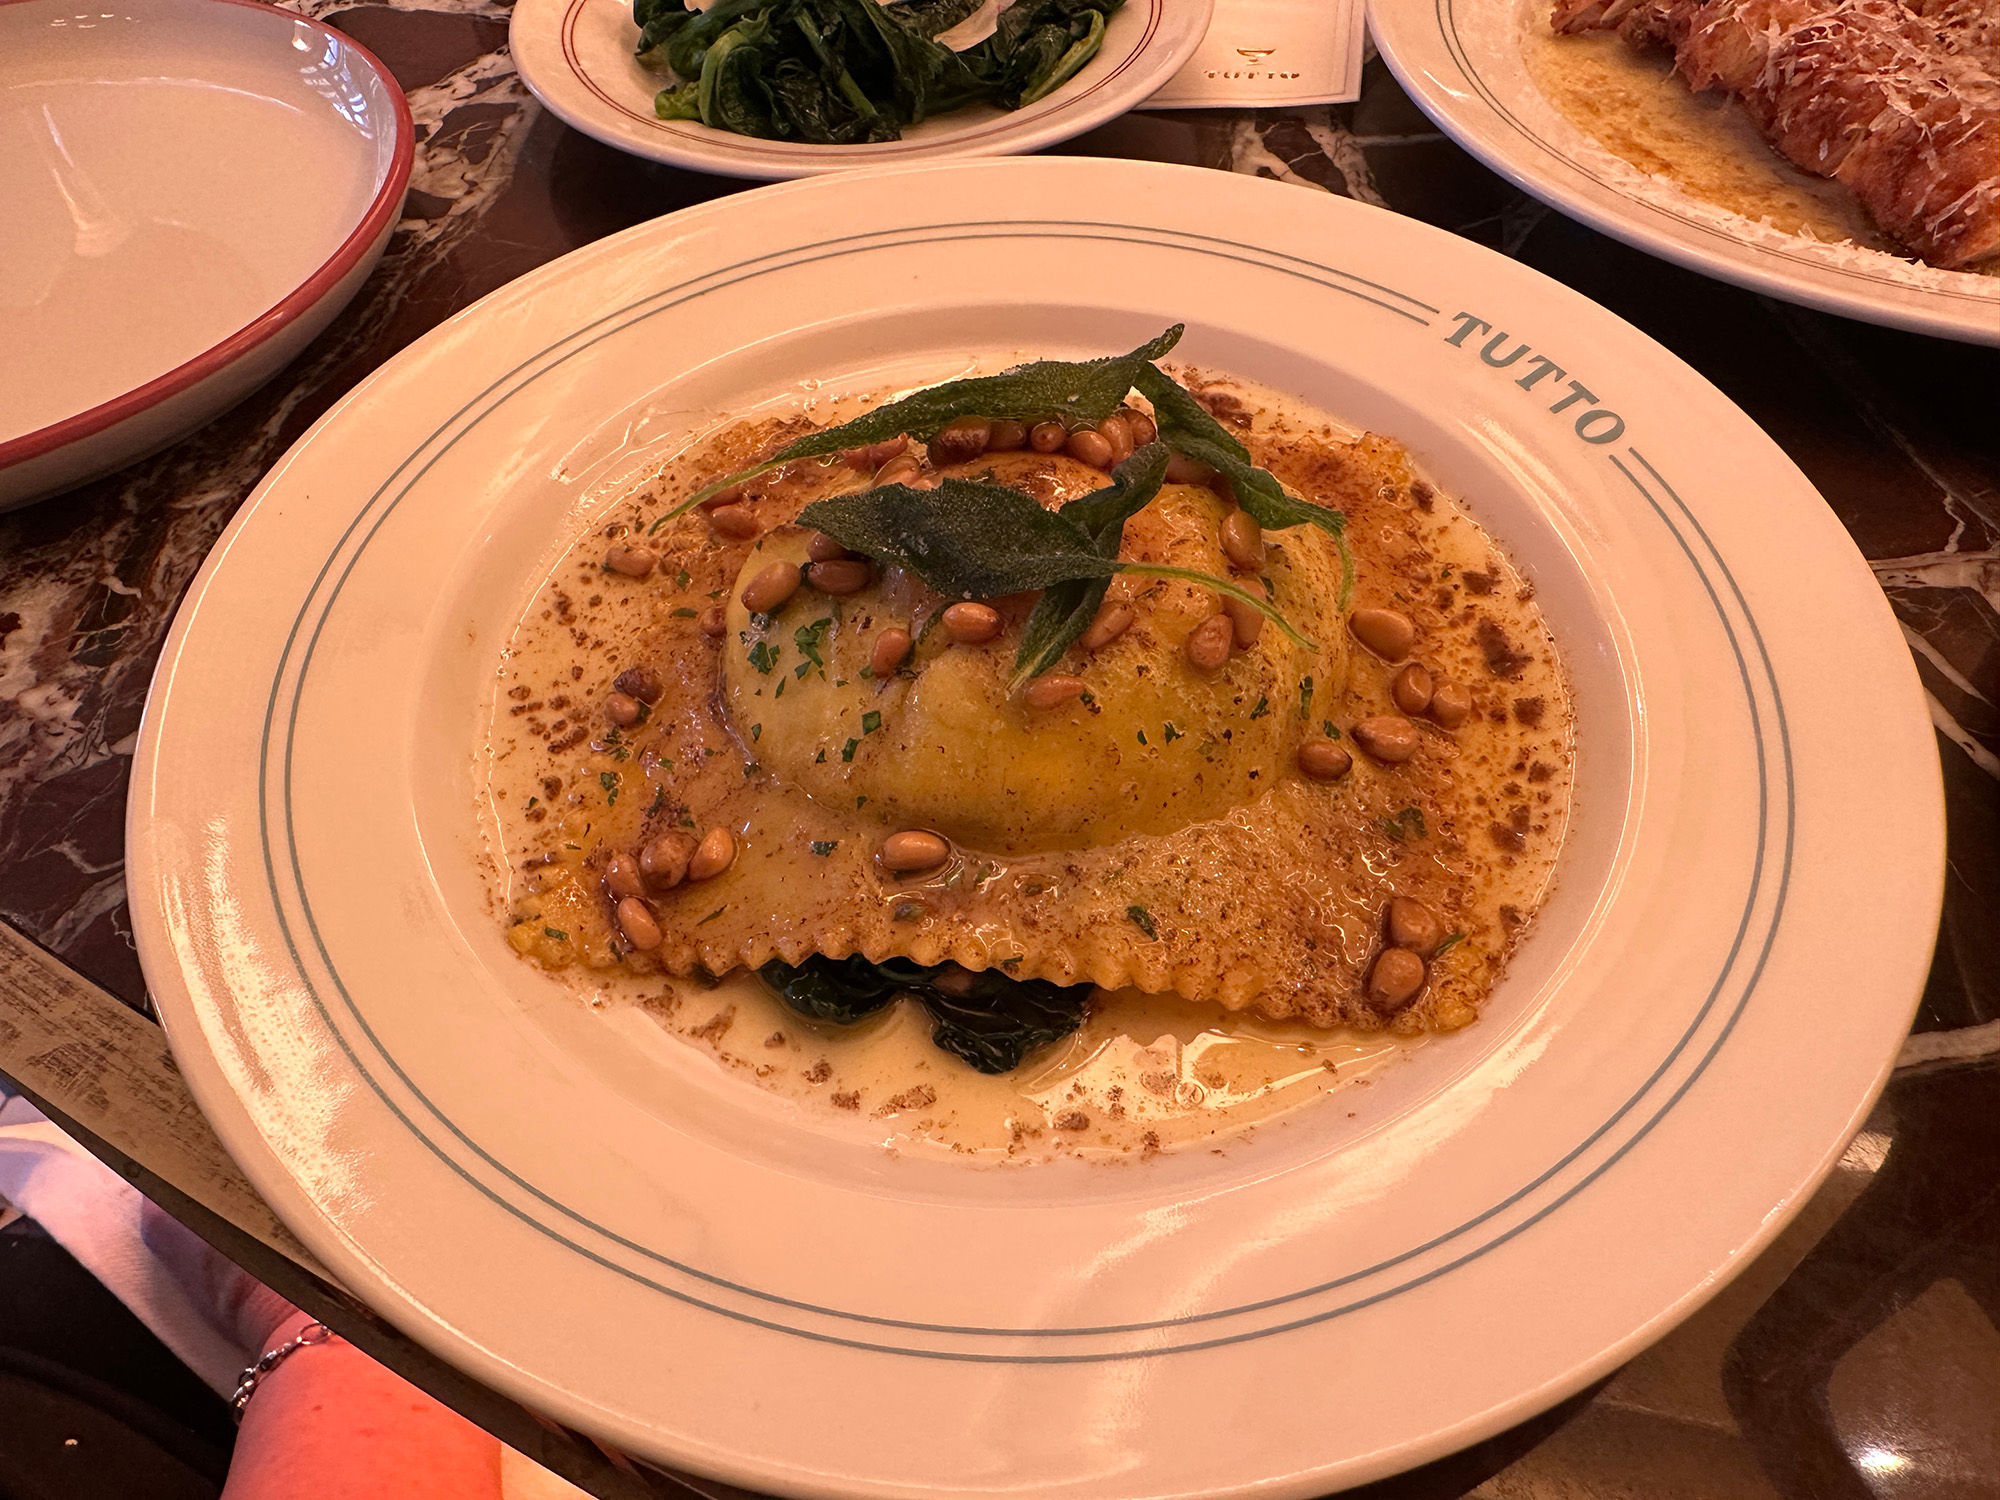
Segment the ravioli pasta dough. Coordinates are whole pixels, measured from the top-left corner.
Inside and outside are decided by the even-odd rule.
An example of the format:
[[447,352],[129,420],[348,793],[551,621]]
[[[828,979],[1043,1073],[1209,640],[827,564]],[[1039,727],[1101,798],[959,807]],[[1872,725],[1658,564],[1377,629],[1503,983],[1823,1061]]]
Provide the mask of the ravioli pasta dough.
[[[1230,487],[1184,462],[1125,526],[1117,557],[1257,587],[1308,645],[1266,620],[1240,630],[1220,664],[1198,666],[1189,639],[1217,614],[1223,595],[1203,581],[1126,572],[1112,579],[1099,621],[1130,620],[1110,641],[1072,644],[1050,677],[1077,695],[1044,707],[1012,679],[1033,592],[981,601],[999,621],[988,641],[957,639],[943,597],[895,566],[806,575],[778,606],[753,613],[743,594],[777,563],[805,569],[840,550],[795,521],[805,505],[901,477],[978,479],[1024,492],[1051,510],[1107,484],[1088,443],[1042,453],[999,423],[986,450],[954,464],[947,444],[798,460],[747,481],[722,507],[671,512],[698,488],[813,430],[807,418],[742,424],[687,454],[577,545],[545,586],[502,670],[495,793],[507,839],[509,941],[543,966],[699,978],[847,954],[1179,997],[1191,1005],[1331,1028],[1447,1030],[1472,1020],[1545,889],[1566,816],[1571,719],[1564,677],[1527,589],[1500,551],[1385,438],[1353,435],[1234,387],[1184,373],[1207,407],[1292,494],[1345,511],[1357,578],[1344,605],[1340,546],[1309,524],[1264,531],[1260,565],[1224,551]],[[1396,897],[1434,918],[1418,992],[1385,1002],[1370,973],[1387,946],[1385,908]],[[1355,610],[1387,611],[1413,628],[1406,652],[1370,650],[1349,624]],[[613,860],[694,867],[641,872],[642,944],[624,925]],[[898,871],[884,864],[885,841],[916,830],[949,848],[942,864]],[[1407,760],[1369,753],[1366,730],[1388,718],[1415,739]],[[906,630],[914,646],[898,667],[874,670],[888,630]],[[1308,742],[1318,770],[1347,761],[1336,780],[1301,771]],[[1414,707],[1413,664],[1437,701]]]

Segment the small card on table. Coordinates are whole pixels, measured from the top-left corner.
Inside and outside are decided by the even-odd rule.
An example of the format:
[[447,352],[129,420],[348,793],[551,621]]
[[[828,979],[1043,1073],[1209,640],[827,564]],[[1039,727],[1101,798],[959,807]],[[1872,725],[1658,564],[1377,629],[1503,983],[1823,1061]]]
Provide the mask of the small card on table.
[[1193,56],[1165,86],[1146,101],[1142,108],[1262,107],[1351,101],[1360,95],[1365,20],[1363,0],[1215,0],[1208,32]]

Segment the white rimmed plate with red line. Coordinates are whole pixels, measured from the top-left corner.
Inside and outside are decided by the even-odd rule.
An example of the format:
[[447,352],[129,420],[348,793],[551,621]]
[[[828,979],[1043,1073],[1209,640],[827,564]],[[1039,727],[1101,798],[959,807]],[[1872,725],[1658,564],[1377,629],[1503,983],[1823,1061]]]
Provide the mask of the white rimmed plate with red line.
[[394,231],[411,168],[414,129],[402,91],[375,58],[337,30],[252,0],[116,0],[83,13],[63,0],[4,0],[0,5],[0,352],[0,509],[29,502],[112,471],[184,435],[240,400],[294,357],[357,293]]

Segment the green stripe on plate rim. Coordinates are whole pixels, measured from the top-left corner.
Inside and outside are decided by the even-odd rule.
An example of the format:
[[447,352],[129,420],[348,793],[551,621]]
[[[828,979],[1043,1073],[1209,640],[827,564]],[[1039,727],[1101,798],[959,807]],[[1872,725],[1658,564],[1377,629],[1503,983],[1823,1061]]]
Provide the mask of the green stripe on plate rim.
[[[917,243],[990,238],[1079,238],[1164,248],[1278,271],[1429,328],[1417,309],[1439,311],[1422,300],[1329,265],[1220,237],[1079,221],[971,221],[912,230],[852,235],[756,256],[675,284],[607,314],[520,362],[459,408],[391,472],[335,543],[292,624],[268,696],[260,747],[259,807],[260,837],[271,899],[293,966],[319,1014],[358,1074],[405,1129],[477,1192],[524,1223],[591,1262],[675,1300],[742,1323],[829,1344],[923,1358],[989,1363],[1062,1364],[1146,1358],[1241,1343],[1325,1322],[1430,1283],[1500,1247],[1548,1217],[1616,1164],[1674,1109],[1727,1042],[1761,980],[1787,900],[1795,835],[1795,802],[1791,746],[1782,697],[1761,631],[1733,574],[1683,500],[1635,447],[1605,457],[1665,526],[1700,581],[1730,643],[1751,720],[1758,765],[1759,821],[1749,890],[1735,936],[1702,1004],[1680,1038],[1631,1096],[1561,1158],[1522,1187],[1443,1234],[1357,1271],[1271,1298],[1181,1317],[1095,1327],[997,1328],[926,1323],[831,1308],[759,1290],[678,1261],[608,1230],[512,1172],[438,1109],[382,1045],[349,993],[317,929],[293,837],[291,762],[298,707],[320,632],[351,571],[386,519],[422,477],[461,437],[542,376],[603,339],[699,296],[798,265]],[[1035,1339],[1117,1335],[1187,1327],[1286,1305],[1365,1280],[1452,1242],[1525,1200],[1572,1164],[1636,1109],[1690,1046],[1715,1010],[1730,973],[1751,943],[1757,951],[1742,992],[1690,1073],[1611,1155],[1525,1219],[1456,1258],[1383,1290],[1266,1327],[1146,1348],[1068,1353],[1022,1353],[931,1349],[834,1334],[742,1312],[658,1281],[584,1245],[509,1201],[452,1156],[395,1102],[342,1028],[308,972],[281,898],[269,802],[272,739],[287,670],[317,596],[355,533],[379,508],[312,622],[285,718],[284,831],[291,882],[318,953],[348,1014],[386,1067],[467,1150],[523,1192],[613,1244],[698,1281],[781,1308],[877,1327],[945,1335]],[[1782,828],[1774,830],[1767,732],[1750,662],[1721,591],[1675,515],[1685,518],[1742,616],[1768,693],[1783,774]],[[1765,889],[1774,831],[1782,851],[1768,927],[1758,940],[1749,933],[1751,917]],[[470,412],[484,408],[403,479],[428,448]],[[560,349],[564,352],[496,397],[494,393]]]

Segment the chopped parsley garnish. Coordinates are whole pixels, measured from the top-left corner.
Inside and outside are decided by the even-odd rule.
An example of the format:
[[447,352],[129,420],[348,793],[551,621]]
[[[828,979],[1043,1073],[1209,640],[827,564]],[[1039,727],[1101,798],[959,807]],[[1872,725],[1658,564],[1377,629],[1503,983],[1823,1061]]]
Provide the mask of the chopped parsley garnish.
[[1149,744],[1143,728],[1136,732],[1137,741],[1140,745],[1145,746]]
[[683,567],[677,573],[674,586],[678,589],[685,589],[691,580],[691,574]]
[[526,809],[532,809],[538,805],[539,798],[535,796],[531,796],[526,803]]
[[854,755],[859,743],[858,739],[850,738],[844,744],[841,753],[841,758],[844,763],[852,762]]
[[751,726],[751,736],[753,743],[760,740],[762,727],[761,723],[756,723]]
[[545,926],[543,930],[544,935],[556,941],[567,941],[569,934],[563,930]]
[[1427,826],[1422,810],[1411,804],[1379,820],[1379,824],[1388,836],[1399,841],[1412,837],[1423,838],[1427,833]]
[[1309,719],[1314,690],[1314,679],[1310,674],[1301,679],[1299,686],[1299,696],[1298,717],[1302,720]]
[[1465,940],[1467,934],[1462,930],[1453,932],[1442,940],[1430,955],[1433,960],[1455,945]]
[[1250,720],[1258,719],[1269,714],[1270,710],[1268,696],[1261,695],[1249,715]]
[[810,850],[815,856],[825,857],[830,855],[838,846],[838,840],[819,841],[815,840],[810,843]]
[[787,685],[789,679],[780,678],[777,683],[772,695],[774,700],[783,696],[784,691]]
[[778,651],[766,641],[760,639],[752,647],[748,655],[749,663],[761,674],[769,675],[778,659]]
[[689,607],[678,607],[669,612],[671,618],[690,619],[697,617],[697,611]]
[[666,790],[664,786],[658,786],[656,790],[653,800],[645,816],[649,819],[657,814],[665,802]]
[[762,769],[760,763],[753,760],[745,763],[744,768],[744,775],[746,779],[753,777],[759,773]]
[[1326,738],[1336,740],[1341,739],[1341,733],[1337,726],[1330,720],[1322,720],[1321,727]]
[[705,925],[709,922],[714,920],[722,915],[726,908],[717,908],[699,921],[695,925]]
[[[820,668],[824,673],[824,662],[820,649],[825,633],[833,623],[832,617],[824,617],[798,629],[794,633],[795,643],[809,666]],[[798,675],[803,675],[806,668],[802,667]]]
[[619,778],[616,772],[602,772],[599,776],[600,787],[607,793],[607,806],[615,805],[619,790]]
[[862,715],[861,724],[863,735],[875,732],[881,728],[882,716],[880,712],[875,710],[868,710]]
[[826,754],[824,747],[816,753],[815,760],[815,764],[825,764]]
[[1148,939],[1156,939],[1157,935],[1154,922],[1148,910],[1142,905],[1134,904],[1127,906],[1125,915]]
[[1185,737],[1183,731],[1170,721],[1163,724],[1162,744],[1169,744],[1179,738]]

